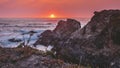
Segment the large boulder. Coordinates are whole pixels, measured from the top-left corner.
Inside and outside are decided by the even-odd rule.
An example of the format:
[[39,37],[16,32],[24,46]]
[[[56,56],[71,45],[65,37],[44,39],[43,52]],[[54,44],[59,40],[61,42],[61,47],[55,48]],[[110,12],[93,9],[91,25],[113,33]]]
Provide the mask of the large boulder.
[[56,51],[58,57],[71,62],[76,63],[80,64],[79,63],[86,65],[90,65],[94,68],[98,68],[96,67],[103,68],[111,68],[109,67],[117,68],[115,67],[120,68],[120,62],[114,60],[118,59],[119,61],[120,55],[120,10],[104,10],[100,12],[95,12],[95,14],[92,18],[90,22],[88,22],[88,24],[81,29],[79,29],[71,34],[71,36],[62,44],[60,44],[56,46],[54,46],[53,50]]
[[49,30],[44,31],[39,37],[39,38],[35,43],[34,45],[39,45],[39,44],[47,46],[50,45],[55,45],[59,43],[60,41],[67,40],[71,35],[71,34],[80,28],[81,28],[80,22],[77,21],[73,19],[67,19],[67,21],[62,21],[64,20],[59,21],[57,26],[56,27],[53,31]]
[[57,26],[56,27],[53,31],[56,35],[58,38],[62,39],[69,38],[71,34],[72,33],[78,29],[81,28],[80,22],[77,21],[73,19],[67,19],[67,21],[62,21],[64,20],[59,21]]

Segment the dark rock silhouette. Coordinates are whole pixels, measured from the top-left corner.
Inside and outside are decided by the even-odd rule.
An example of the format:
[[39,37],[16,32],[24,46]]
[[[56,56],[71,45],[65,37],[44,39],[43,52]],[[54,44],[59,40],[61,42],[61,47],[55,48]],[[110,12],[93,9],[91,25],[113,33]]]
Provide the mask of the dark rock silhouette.
[[19,39],[11,38],[12,39],[8,39],[8,41],[13,42],[21,42],[23,40]]
[[[49,42],[45,44],[48,45],[52,45],[54,46],[53,51],[55,51],[57,57],[66,60],[64,61],[69,61],[75,63],[86,65],[88,65],[88,64],[92,66],[92,68],[98,68],[96,67],[103,68],[120,68],[120,61],[117,60],[120,60],[120,10],[104,10],[100,12],[94,12],[95,15],[92,18],[90,22],[81,29],[79,25],[75,24],[77,25],[73,28],[74,27],[70,27],[75,25],[71,21],[72,20],[67,20],[67,24],[65,21],[61,21],[59,22],[57,27],[53,31],[49,31],[50,37],[48,34],[48,38],[44,38],[44,36],[40,35],[42,36],[41,39],[40,39],[36,42],[42,44],[40,40],[47,39],[45,40],[49,40]],[[69,26],[66,26],[71,22],[70,24],[72,24],[69,28]],[[47,33],[46,31],[46,33],[44,32],[46,35]]]
[[67,19],[67,21],[62,21],[64,20],[59,21],[57,26],[53,31],[49,30],[47,30],[41,34],[38,40],[39,41],[35,41],[37,42],[33,45],[36,45],[41,44],[46,46],[51,45],[53,45],[61,41],[66,40],[70,37],[73,32],[80,28],[81,28],[80,22],[77,21],[73,19]]

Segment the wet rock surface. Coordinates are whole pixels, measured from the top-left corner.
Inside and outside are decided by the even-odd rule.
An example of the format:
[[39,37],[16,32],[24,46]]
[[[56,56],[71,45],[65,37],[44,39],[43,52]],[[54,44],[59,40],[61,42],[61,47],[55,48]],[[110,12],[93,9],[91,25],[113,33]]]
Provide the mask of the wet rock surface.
[[11,38],[12,39],[8,39],[8,41],[13,42],[21,42],[23,40],[19,39]]
[[[77,26],[74,27],[78,27],[75,29],[71,27],[68,29],[67,29],[68,27],[64,25],[67,22],[61,21],[59,22],[57,28],[56,26],[55,30],[51,31],[50,36],[48,34],[49,38],[46,38],[42,37],[42,38],[38,40],[42,40],[44,39],[48,40],[49,39],[49,43],[48,41],[47,45],[51,45],[52,44],[54,46],[53,51],[55,51],[57,57],[62,59],[68,62],[71,62],[84,65],[89,65],[93,68],[98,68],[96,67],[103,68],[120,68],[120,60],[119,62],[120,54],[120,10],[105,10],[98,12],[94,12],[95,15],[94,15],[89,23],[82,28],[81,28]],[[42,44],[41,41],[37,41],[41,44]],[[44,35],[47,33],[43,32],[45,33]],[[61,24],[62,26],[59,25]],[[72,26],[74,25],[73,23]],[[70,28],[70,32],[69,30]],[[54,37],[54,41],[53,39]],[[59,41],[58,39],[59,37]]]

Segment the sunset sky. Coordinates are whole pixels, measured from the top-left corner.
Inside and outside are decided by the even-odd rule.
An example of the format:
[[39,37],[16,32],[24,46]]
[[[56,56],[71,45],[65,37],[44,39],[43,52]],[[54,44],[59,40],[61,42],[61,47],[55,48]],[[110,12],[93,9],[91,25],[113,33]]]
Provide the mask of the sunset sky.
[[10,17],[21,18],[26,17],[30,17],[34,18],[32,17],[41,18],[48,17],[52,14],[53,14],[57,17],[59,18],[60,17],[90,17],[92,16],[94,11],[97,11],[105,9],[120,9],[120,0],[0,0],[0,17],[8,17],[12,18]]

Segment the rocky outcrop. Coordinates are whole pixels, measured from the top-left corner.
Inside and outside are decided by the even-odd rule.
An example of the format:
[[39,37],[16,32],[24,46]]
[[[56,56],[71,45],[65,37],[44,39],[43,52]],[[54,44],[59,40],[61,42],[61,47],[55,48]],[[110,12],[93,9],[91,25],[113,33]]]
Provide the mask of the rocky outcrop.
[[77,65],[73,65],[68,63],[66,63],[63,61],[62,60],[53,58],[50,54],[42,52],[43,51],[39,51],[30,47],[27,47],[27,46],[23,48],[17,48],[19,47],[15,48],[0,48],[0,68],[65,68],[74,67],[76,66],[77,68]]
[[[60,58],[63,58],[64,60],[71,61],[75,63],[79,63],[84,64],[84,65],[89,64],[94,68],[98,67],[101,68],[111,68],[109,67],[116,68],[115,65],[118,68],[120,68],[119,65],[120,65],[118,61],[114,62],[112,61],[115,59],[119,57],[120,59],[120,52],[119,54],[120,48],[120,42],[119,44],[120,38],[120,10],[104,10],[100,12],[95,12],[95,14],[91,20],[86,26],[81,29],[76,30],[78,31],[73,32],[69,39],[62,44],[63,45],[54,46],[54,50],[56,51]],[[113,67],[111,66],[115,66]]]
[[[81,29],[78,23],[79,22],[74,21],[75,23],[74,25],[73,20],[67,20],[67,23],[69,23],[70,25],[64,23],[66,23],[65,21],[60,21],[55,29],[52,31],[42,32],[44,33],[40,35],[43,37],[40,37],[39,41],[36,43],[44,44],[42,43],[41,43],[41,39],[46,45],[50,45],[52,44],[54,46],[53,51],[55,51],[57,57],[65,60],[66,61],[67,61],[84,65],[89,65],[93,67],[91,68],[98,68],[96,67],[103,68],[120,68],[120,64],[119,60],[120,56],[120,10],[105,10],[98,12],[94,12],[95,15],[92,18],[90,22]],[[49,41],[46,44],[45,40]],[[43,35],[47,34],[46,35],[46,36]],[[68,22],[71,22],[71,24],[70,23]]]
[[11,38],[12,39],[8,39],[8,41],[13,42],[21,42],[23,40],[19,39]]
[[59,21],[57,26],[53,31],[49,30],[47,30],[41,34],[39,38],[34,45],[36,45],[41,44],[46,46],[50,45],[54,45],[61,41],[66,40],[70,37],[72,33],[76,31],[77,29],[81,28],[80,22],[77,21],[73,19],[67,19],[67,21],[62,21],[64,20]]
[[67,19],[67,21],[62,21],[62,20],[58,22],[58,24],[54,30],[53,31],[56,35],[58,38],[62,39],[69,38],[71,34],[72,33],[78,29],[81,28],[80,22],[77,21],[73,19]]

